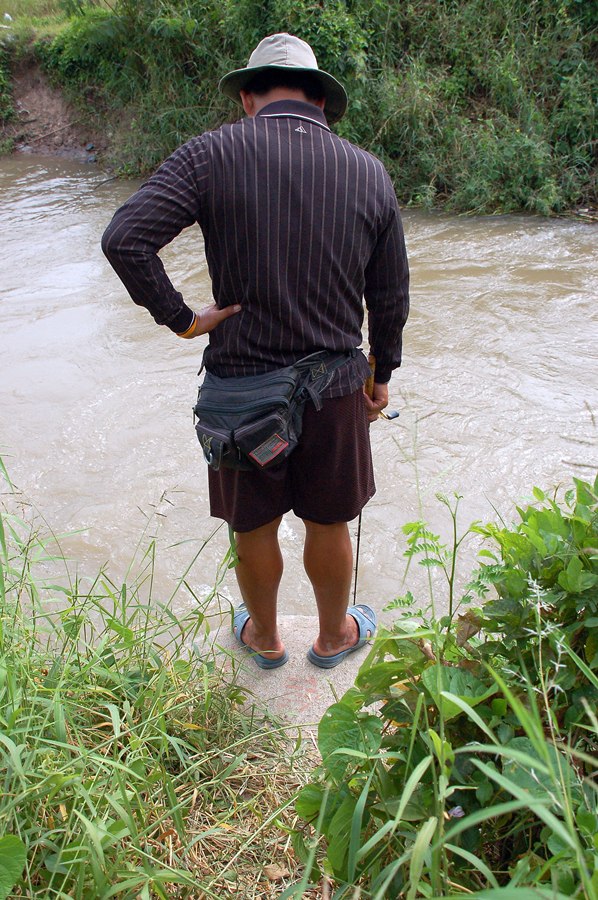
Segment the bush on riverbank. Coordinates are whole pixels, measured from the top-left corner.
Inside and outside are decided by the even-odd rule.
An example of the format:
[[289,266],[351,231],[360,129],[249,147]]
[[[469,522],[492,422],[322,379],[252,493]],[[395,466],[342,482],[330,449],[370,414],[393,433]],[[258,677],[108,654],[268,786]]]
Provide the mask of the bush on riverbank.
[[10,85],[10,75],[8,65],[8,54],[4,48],[0,45],[0,124],[10,120],[14,114],[14,110]]
[[[409,557],[445,575],[449,597],[449,615],[438,619],[432,607],[424,617],[405,611],[391,630],[381,632],[352,689],[322,717],[317,740],[323,761],[319,775],[299,794],[297,809],[325,840],[326,866],[340,885],[334,897],[353,897],[356,884],[367,898],[463,896],[596,900],[598,896],[598,758],[598,478],[592,486],[578,480],[562,506],[537,490],[539,505],[520,510],[521,522],[517,527],[477,526],[458,536],[457,505],[443,499],[451,515],[454,543],[448,548],[420,522],[405,526]],[[456,593],[455,568],[459,546],[470,531],[491,540],[492,550],[483,550],[483,562],[460,599]],[[316,854],[313,840],[302,848],[307,867],[303,885],[310,884]],[[485,599],[490,590],[497,595],[476,610],[463,605]],[[414,603],[410,595],[395,602],[395,609]]]
[[348,114],[338,127],[339,133],[378,154],[388,166],[402,202],[474,212],[526,210],[546,215],[596,201],[595,149],[598,78],[593,57],[598,16],[592,0],[538,0],[532,4],[518,0],[453,0],[391,5],[383,0],[330,0],[320,5],[308,0],[171,0],[148,0],[143,5],[130,0],[117,0],[108,8],[80,2],[70,6],[78,11],[54,40],[38,42],[38,52],[46,67],[87,105],[103,111],[107,123],[117,122],[113,150],[117,168],[130,174],[150,171],[181,142],[236,115],[230,102],[215,92],[218,77],[243,63],[260,36],[286,29],[310,41],[321,65],[346,83],[351,100]]

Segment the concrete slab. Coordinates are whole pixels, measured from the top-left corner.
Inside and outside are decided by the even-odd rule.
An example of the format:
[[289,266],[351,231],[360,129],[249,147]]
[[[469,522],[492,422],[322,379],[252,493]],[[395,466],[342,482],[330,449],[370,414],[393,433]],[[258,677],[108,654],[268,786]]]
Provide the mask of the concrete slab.
[[[230,616],[224,616],[219,627],[210,634],[209,641],[224,667],[235,670],[237,682],[250,693],[252,699],[268,713],[290,725],[313,730],[328,707],[344,694],[353,684],[358,670],[368,651],[368,645],[351,654],[336,667],[328,670],[318,668],[308,661],[306,654],[317,633],[318,625],[316,616],[279,616],[279,629],[289,655],[289,661],[282,667],[272,670],[261,670],[237,643],[230,630]],[[196,645],[196,652],[202,653],[201,648]]]

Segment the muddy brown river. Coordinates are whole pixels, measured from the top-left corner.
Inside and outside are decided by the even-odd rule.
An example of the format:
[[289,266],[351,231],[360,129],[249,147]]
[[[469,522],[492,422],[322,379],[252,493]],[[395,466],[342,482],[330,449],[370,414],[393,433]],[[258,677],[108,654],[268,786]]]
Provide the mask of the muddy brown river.
[[[219,523],[207,515],[207,474],[194,434],[191,412],[204,339],[180,341],[132,303],[100,252],[99,239],[115,208],[137,187],[135,182],[110,180],[98,168],[68,161],[21,155],[0,160],[2,259],[0,281],[0,452],[15,484],[60,537],[72,571],[89,578],[104,564],[117,582],[126,573],[135,555],[156,538],[157,556],[154,594],[165,598]],[[530,499],[533,485],[548,489],[576,478],[594,478],[598,464],[598,331],[596,315],[598,229],[582,222],[521,217],[458,218],[406,210],[404,221],[412,274],[412,313],[404,334],[404,363],[391,382],[391,405],[401,410],[399,420],[375,423],[373,436],[378,492],[363,514],[358,596],[379,607],[410,586],[423,602],[428,594],[424,578],[413,568],[404,586],[404,524],[423,516],[440,534],[448,534],[448,523],[435,497],[438,492],[462,494],[461,521],[515,518],[515,505]],[[170,276],[193,306],[210,303],[210,284],[197,227],[184,234],[163,253]],[[311,593],[301,566],[302,523],[290,514],[284,518],[281,535],[287,563],[281,595],[282,613],[312,614]],[[199,598],[209,594],[229,539],[223,527],[203,547],[187,578]],[[234,576],[228,574],[221,587],[222,595],[236,599]],[[196,603],[186,588],[177,595],[178,608]]]

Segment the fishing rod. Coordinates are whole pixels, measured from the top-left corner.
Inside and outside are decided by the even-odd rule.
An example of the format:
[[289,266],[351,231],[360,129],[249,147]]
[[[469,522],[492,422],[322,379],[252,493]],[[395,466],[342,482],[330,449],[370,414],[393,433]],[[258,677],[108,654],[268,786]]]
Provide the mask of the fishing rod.
[[[360,511],[358,519],[358,525],[356,546],[354,574],[353,599],[353,606],[356,602],[358,574],[362,521],[362,511]],[[368,362],[370,369],[370,374],[364,386],[365,393],[373,399],[376,359],[371,353],[368,357]],[[400,414],[398,410],[392,410],[388,413],[382,409],[378,414],[378,418],[382,418],[388,421],[398,418]]]
[[[375,378],[376,358],[370,353],[368,357],[368,362],[370,369],[370,374],[365,383],[364,389],[367,396],[373,399],[373,395]],[[387,420],[392,420],[400,416],[399,410],[392,410],[388,413],[384,410],[380,410],[377,417]]]

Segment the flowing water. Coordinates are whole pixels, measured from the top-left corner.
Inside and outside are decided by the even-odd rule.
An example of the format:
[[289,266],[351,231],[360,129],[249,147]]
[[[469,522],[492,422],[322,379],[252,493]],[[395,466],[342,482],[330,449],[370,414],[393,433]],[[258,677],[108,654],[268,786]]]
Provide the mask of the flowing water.
[[[207,475],[193,431],[191,414],[204,339],[180,341],[132,303],[100,252],[100,237],[115,208],[131,194],[138,183],[112,180],[95,168],[77,163],[22,155],[0,160],[2,255],[0,290],[0,451],[13,481],[61,538],[63,549],[83,576],[92,576],[104,563],[116,580],[124,576],[139,542],[142,551],[155,536],[158,550],[155,580],[157,595],[166,596],[203,545],[188,580],[200,598],[210,591],[229,540],[223,527],[203,546],[218,524],[207,513]],[[412,274],[412,313],[404,334],[404,363],[391,382],[391,405],[401,409],[398,421],[376,423],[372,432],[379,491],[363,513],[358,595],[379,607],[411,586],[424,602],[427,590],[422,570],[411,569],[404,586],[404,524],[424,516],[433,529],[446,536],[450,527],[435,494],[460,492],[463,526],[473,519],[515,518],[515,505],[530,499],[532,486],[570,485],[572,477],[594,478],[598,464],[598,334],[596,308],[598,230],[581,222],[520,217],[456,218],[407,210],[404,221]],[[197,227],[180,236],[163,254],[170,276],[193,307],[210,303],[210,285]],[[287,564],[281,595],[281,612],[311,614],[314,606],[301,563],[302,523],[288,514],[280,532]],[[235,599],[234,577],[229,573],[221,590]],[[175,600],[181,607],[195,602],[186,589]]]

